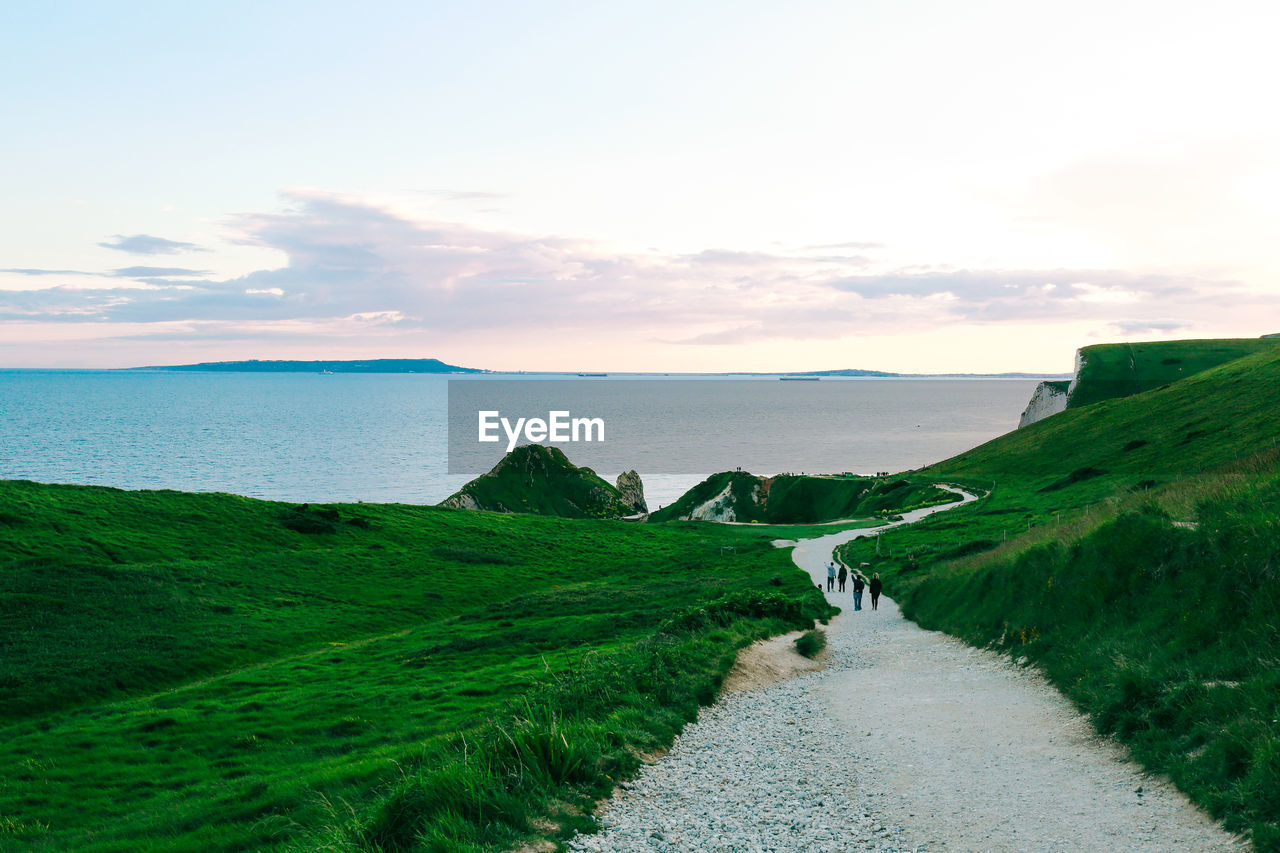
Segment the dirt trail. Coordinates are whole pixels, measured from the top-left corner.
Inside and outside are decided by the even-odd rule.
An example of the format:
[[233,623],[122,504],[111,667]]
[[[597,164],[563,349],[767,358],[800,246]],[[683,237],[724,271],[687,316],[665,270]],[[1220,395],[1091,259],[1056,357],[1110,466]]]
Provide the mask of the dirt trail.
[[[600,813],[604,832],[575,839],[570,849],[595,853],[776,853],[986,851],[1236,851],[1248,849],[1201,813],[1167,782],[1147,776],[1119,747],[1094,735],[1086,719],[1035,672],[904,620],[893,602],[882,597],[880,610],[853,612],[851,592],[827,594],[844,612],[830,623],[823,670],[799,673],[785,639],[753,646],[734,686],[679,736],[668,755],[621,788]],[[861,528],[801,542],[793,552],[797,564],[825,587],[825,564],[838,544],[876,531]],[[902,523],[954,506],[911,512]]]
[[[854,783],[873,800],[872,810],[883,823],[903,828],[900,837],[934,850],[980,851],[1077,850],[1215,851],[1248,849],[1197,809],[1167,781],[1149,776],[1117,745],[1096,735],[1085,717],[1035,671],[905,620],[894,602],[882,597],[879,611],[853,611],[851,593],[829,593],[829,600],[845,609],[828,628],[830,667],[811,681],[811,689],[845,733]],[[850,537],[831,536],[807,541],[795,550],[796,563],[819,582],[833,546],[867,531],[849,531]]]

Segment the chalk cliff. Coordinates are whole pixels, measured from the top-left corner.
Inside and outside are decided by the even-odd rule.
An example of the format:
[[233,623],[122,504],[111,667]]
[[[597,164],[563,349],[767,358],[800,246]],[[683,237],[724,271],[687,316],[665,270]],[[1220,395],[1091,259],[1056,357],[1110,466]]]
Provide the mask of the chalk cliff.
[[1066,409],[1069,397],[1069,382],[1064,380],[1052,380],[1042,382],[1037,386],[1033,395],[1025,410],[1021,414],[1018,426],[1021,428],[1050,416]]
[[650,514],[649,521],[689,520],[752,523],[818,523],[846,518],[872,516],[955,500],[955,495],[930,484],[871,477],[782,475],[761,478],[745,471],[717,473],[697,485],[675,502]]

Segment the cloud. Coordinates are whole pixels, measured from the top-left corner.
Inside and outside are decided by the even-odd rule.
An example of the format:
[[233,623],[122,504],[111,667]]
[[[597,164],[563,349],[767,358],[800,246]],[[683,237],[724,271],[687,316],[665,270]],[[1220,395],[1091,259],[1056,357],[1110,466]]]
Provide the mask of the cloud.
[[72,270],[58,270],[27,268],[7,268],[5,269],[0,269],[0,272],[18,274],[28,276],[42,276],[59,275],[63,276],[72,275],[97,275],[94,273]]
[[1166,334],[1172,332],[1191,328],[1190,324],[1182,321],[1172,320],[1127,320],[1123,321],[1116,321],[1109,324],[1119,334],[1125,336],[1153,334]]
[[769,335],[765,328],[759,324],[747,326],[742,326],[700,334],[681,340],[669,341],[675,343],[693,345],[732,345],[756,342]]
[[803,250],[810,251],[845,249],[851,249],[861,251],[880,249],[885,248],[886,244],[880,242],[864,241],[850,241],[838,243],[810,245],[802,247]]
[[1207,280],[1192,276],[1135,273],[1112,270],[1055,270],[958,270],[861,275],[830,282],[831,286],[873,300],[896,298],[924,299],[938,297],[949,298],[949,312],[958,319],[989,322],[1084,319],[1098,316],[1110,305],[1123,304],[1154,307],[1175,302],[1192,304],[1229,295],[1245,299],[1240,283],[1228,280]]
[[[719,249],[688,254],[620,253],[586,240],[495,231],[455,223],[415,221],[359,199],[309,192],[288,193],[283,210],[236,215],[226,222],[231,243],[284,253],[285,265],[225,280],[211,280],[207,271],[173,267],[128,267],[90,274],[114,280],[111,287],[93,291],[71,285],[0,293],[0,319],[164,326],[186,325],[199,338],[276,334],[294,339],[393,333],[478,342],[520,339],[640,341],[701,347],[750,345],[765,341],[847,340],[863,336],[929,331],[956,325],[1080,322],[1133,334],[1167,331],[1179,316],[1193,322],[1256,298],[1236,282],[1101,269],[999,270],[932,268],[878,269],[867,258]],[[17,270],[18,274],[38,276],[70,271]]]
[[445,201],[490,201],[508,198],[508,194],[483,191],[463,190],[432,189],[428,190],[419,190],[417,194],[436,198]]
[[0,273],[9,273],[33,277],[54,276],[82,276],[102,278],[133,279],[147,280],[161,278],[202,278],[210,275],[210,271],[171,267],[134,266],[103,272],[61,269],[17,268],[0,269]]
[[1248,270],[1276,268],[1275,240],[1271,238],[1276,209],[1274,189],[1280,180],[1274,152],[1280,140],[1273,136],[1247,135],[1213,144],[1194,145],[1171,143],[1156,149],[1100,152],[1064,164],[1029,181],[1019,202],[1022,221],[1085,237],[1123,265],[1199,266]]
[[125,278],[189,277],[204,277],[210,274],[208,270],[195,270],[183,268],[135,266],[113,270],[110,274],[112,277]]
[[142,234],[128,236],[116,234],[111,240],[98,243],[101,247],[122,251],[133,254],[150,255],[164,255],[195,251],[208,251],[203,248],[192,243],[169,240],[164,238]]

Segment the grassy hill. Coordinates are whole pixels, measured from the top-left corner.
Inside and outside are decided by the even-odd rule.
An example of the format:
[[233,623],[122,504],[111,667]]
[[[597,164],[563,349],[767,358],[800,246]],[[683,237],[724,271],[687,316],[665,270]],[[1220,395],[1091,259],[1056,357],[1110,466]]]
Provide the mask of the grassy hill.
[[1163,387],[1062,412],[920,472],[992,490],[985,500],[881,537],[881,557],[870,543],[855,541],[846,548],[846,559],[871,562],[886,579],[886,591],[919,623],[1037,664],[1104,732],[1122,739],[1149,768],[1170,775],[1181,788],[1233,830],[1250,834],[1257,850],[1280,850],[1280,524],[1280,419],[1275,395],[1280,386],[1280,349],[1271,346]]
[[1067,408],[1076,408],[1104,400],[1127,396],[1156,388],[1194,375],[1200,372],[1239,358],[1274,349],[1280,342],[1273,338],[1190,340],[1095,345],[1083,348],[1079,352],[1080,364]]
[[739,471],[718,473],[701,482],[670,505],[650,514],[649,521],[669,521],[696,518],[772,524],[809,524],[889,513],[896,513],[919,507],[958,500],[954,494],[934,487],[932,483],[898,478],[837,477],[815,477],[799,475],[782,475],[766,478]]
[[392,505],[300,506],[212,494],[142,492],[0,481],[0,849],[48,851],[407,849],[491,850],[583,825],[585,809],[638,763],[637,754],[662,748],[714,693],[737,648],[761,635],[808,625],[829,611],[809,581],[768,540],[778,532],[726,527],[652,526]]
[[[710,701],[737,648],[761,635],[806,625],[830,613],[812,585],[769,540],[795,534],[762,525],[635,524],[395,505],[293,505],[214,495],[0,482],[0,850],[499,850],[587,825],[591,805]],[[726,471],[691,491],[686,509],[727,493],[751,518],[815,521],[933,502],[932,481],[964,482],[990,493],[980,501],[880,537],[849,544],[846,559],[873,563],[891,596],[921,623],[1035,663],[1096,722],[1262,851],[1280,846],[1280,348],[1265,348],[1156,388],[1067,410],[904,479],[761,478]],[[498,478],[488,499],[514,509],[525,478],[571,476],[555,459],[529,451],[529,465]],[[588,493],[600,484],[573,474]],[[556,503],[532,511],[568,512]]]
[[574,466],[558,448],[529,444],[514,448],[489,472],[473,480],[442,502],[441,506],[490,511],[530,513],[568,518],[618,518],[634,513],[615,486],[600,478],[591,468]]

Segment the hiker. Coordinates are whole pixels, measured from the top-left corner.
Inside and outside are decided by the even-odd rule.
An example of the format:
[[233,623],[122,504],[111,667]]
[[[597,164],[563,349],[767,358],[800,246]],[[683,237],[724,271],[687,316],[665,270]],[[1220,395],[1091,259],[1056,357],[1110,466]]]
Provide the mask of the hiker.
[[854,610],[859,612],[862,608],[862,598],[866,583],[865,578],[859,573],[855,573],[853,579]]
[[835,564],[832,562],[828,562],[827,567],[827,591],[831,591],[834,589],[834,585],[837,572]]
[[845,587],[848,571],[847,573],[847,568],[842,561],[837,575],[838,581],[838,591],[842,592],[845,591]]
[[871,609],[874,611],[878,609],[878,600],[882,590],[882,582],[878,573],[874,573],[869,585],[869,589],[871,597]]

